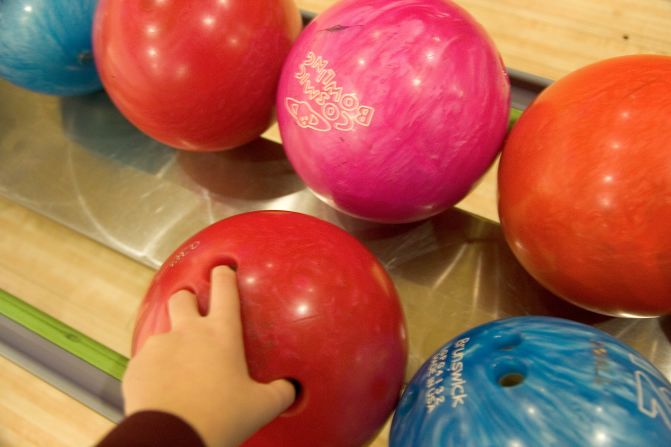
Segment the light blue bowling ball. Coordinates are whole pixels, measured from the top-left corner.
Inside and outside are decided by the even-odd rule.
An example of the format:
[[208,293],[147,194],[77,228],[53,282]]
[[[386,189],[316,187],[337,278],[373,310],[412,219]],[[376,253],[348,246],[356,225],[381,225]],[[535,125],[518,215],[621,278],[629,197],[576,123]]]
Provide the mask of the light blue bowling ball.
[[101,85],[94,62],[92,46],[92,23],[98,0],[0,0],[0,77],[23,88],[42,93],[61,96],[69,96],[83,94],[101,89]]
[[518,447],[583,446],[616,447],[626,446],[651,447],[671,446],[671,384],[661,372],[634,350],[611,336],[593,327],[561,319],[545,317],[515,317],[482,325],[466,332],[447,343],[425,362],[405,390],[393,420],[390,447]]

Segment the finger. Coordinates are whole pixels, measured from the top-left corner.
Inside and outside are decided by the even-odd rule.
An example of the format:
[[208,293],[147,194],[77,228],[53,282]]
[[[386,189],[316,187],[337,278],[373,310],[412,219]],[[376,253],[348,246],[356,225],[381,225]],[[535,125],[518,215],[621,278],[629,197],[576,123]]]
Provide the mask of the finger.
[[229,266],[218,266],[213,269],[211,273],[211,283],[210,306],[209,315],[216,319],[228,331],[237,331],[234,333],[242,335],[242,328],[240,310],[240,300],[237,285],[237,278],[235,273]]
[[168,303],[168,311],[172,329],[181,327],[187,320],[199,317],[197,302],[195,295],[187,290],[181,290],[170,296]]

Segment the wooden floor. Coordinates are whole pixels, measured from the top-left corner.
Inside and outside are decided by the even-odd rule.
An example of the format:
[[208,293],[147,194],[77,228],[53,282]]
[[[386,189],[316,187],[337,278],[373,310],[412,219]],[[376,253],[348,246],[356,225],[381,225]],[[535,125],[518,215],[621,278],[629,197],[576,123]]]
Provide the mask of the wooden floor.
[[[42,309],[123,354],[128,354],[131,328],[136,308],[153,273],[151,270],[34,213],[1,198],[0,206],[0,287]],[[610,56],[638,53],[671,54],[671,0],[463,0],[458,2],[475,16],[490,33],[507,66],[551,79],[556,79],[581,66]],[[113,424],[6,360],[0,357],[0,446],[79,446],[92,444]],[[496,190],[493,168],[480,184],[459,206],[474,213],[496,220],[495,198]],[[319,12],[334,2],[326,0],[299,0],[298,4],[303,9]],[[387,445],[384,432],[373,446]]]

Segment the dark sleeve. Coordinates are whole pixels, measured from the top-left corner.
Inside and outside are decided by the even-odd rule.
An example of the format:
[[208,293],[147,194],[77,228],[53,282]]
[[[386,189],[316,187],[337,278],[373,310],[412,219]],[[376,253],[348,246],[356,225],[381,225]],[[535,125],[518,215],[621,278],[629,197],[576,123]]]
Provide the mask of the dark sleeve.
[[197,433],[190,425],[180,418],[171,414],[157,411],[141,411],[126,418],[109,433],[98,443],[96,447],[206,447],[203,441]]

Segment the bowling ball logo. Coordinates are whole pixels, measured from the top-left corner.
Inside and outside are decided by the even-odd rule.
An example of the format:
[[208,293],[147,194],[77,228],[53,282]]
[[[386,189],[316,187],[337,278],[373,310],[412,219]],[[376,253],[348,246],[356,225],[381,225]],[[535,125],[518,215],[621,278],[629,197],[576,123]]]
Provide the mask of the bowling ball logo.
[[286,98],[286,108],[299,126],[303,128],[310,128],[317,131],[327,131],[331,129],[331,125],[317,112],[313,109],[308,102],[298,100],[291,98]]
[[276,97],[277,119],[284,149],[297,174],[316,196],[339,211],[358,218],[387,223],[415,222],[443,212],[461,200],[494,161],[507,131],[510,100],[510,84],[498,51],[484,29],[464,10],[452,2],[441,0],[348,0],[337,2],[307,25],[295,41],[283,66]]
[[309,50],[305,59],[299,66],[295,78],[301,87],[306,100],[299,100],[288,96],[285,100],[286,109],[300,127],[322,132],[327,132],[334,128],[341,131],[351,131],[357,126],[369,127],[374,114],[374,108],[360,104],[358,97],[355,93],[345,93],[342,87],[337,85],[335,69],[328,68],[329,62],[325,59]]
[[671,446],[671,384],[660,371],[633,349],[611,336],[591,326],[552,317],[516,317],[487,323],[465,332],[444,345],[427,360],[407,386],[392,422],[390,447],[456,446],[463,447],[516,446]]
[[[466,337],[457,341],[451,351],[452,346],[443,347],[439,352],[432,357],[429,363],[426,383],[427,391],[425,398],[425,404],[429,415],[438,407],[446,402],[448,393],[452,408],[463,405],[468,395],[465,390],[466,381],[463,377],[463,361],[462,363],[464,348],[470,339]],[[450,378],[449,385],[446,386],[445,376],[446,368],[449,364]]]

